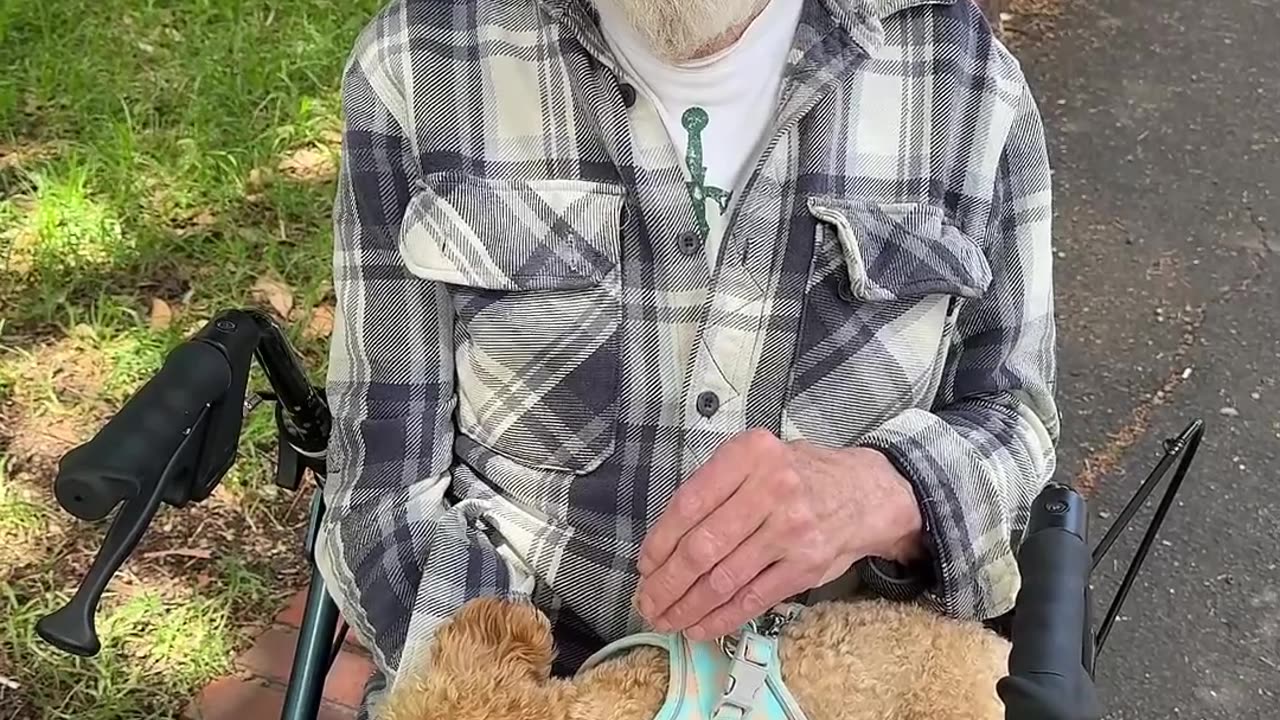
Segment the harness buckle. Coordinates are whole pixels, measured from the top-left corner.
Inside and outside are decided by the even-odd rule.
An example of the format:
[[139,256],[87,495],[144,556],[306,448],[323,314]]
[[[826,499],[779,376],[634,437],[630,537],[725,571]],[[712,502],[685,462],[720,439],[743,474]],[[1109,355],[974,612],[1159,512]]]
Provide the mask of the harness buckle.
[[732,661],[724,692],[712,715],[712,720],[743,720],[750,716],[760,690],[765,684],[772,667],[777,661],[777,641],[784,627],[798,616],[802,605],[788,605],[774,608],[760,617],[747,622],[738,634],[718,638],[719,646]]

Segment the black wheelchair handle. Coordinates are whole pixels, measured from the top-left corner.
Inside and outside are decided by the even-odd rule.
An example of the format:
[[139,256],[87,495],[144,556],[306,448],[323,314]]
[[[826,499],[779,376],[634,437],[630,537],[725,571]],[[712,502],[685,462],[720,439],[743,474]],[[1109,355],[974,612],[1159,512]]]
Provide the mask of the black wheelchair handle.
[[110,581],[135,548],[163,502],[178,508],[207,498],[234,462],[243,421],[251,406],[245,403],[248,378],[255,355],[259,358],[280,403],[276,421],[289,450],[282,455],[281,485],[297,488],[304,470],[323,471],[325,442],[330,428],[328,410],[321,392],[310,385],[282,329],[260,310],[227,310],[210,320],[196,335],[171,350],[162,366],[89,441],[71,450],[62,458],[54,485],[55,496],[63,508],[82,520],[102,520],[123,502],[88,573],[68,604],[37,622],[37,634],[55,646],[69,653],[91,656],[101,651],[93,620],[102,595]]
[[1093,682],[1086,668],[1089,657],[1088,579],[1092,558],[1087,542],[1087,510],[1084,498],[1068,486],[1051,482],[1036,499],[1017,556],[1022,581],[1012,625],[1009,676],[999,681],[997,690],[1006,707],[1006,717],[1011,720],[1096,720],[1102,716]]
[[178,474],[191,471],[205,437],[199,428],[206,424],[211,405],[222,398],[234,381],[228,358],[218,346],[193,339],[172,350],[161,367],[89,441],[68,452],[61,460],[53,491],[60,505],[74,516],[87,520],[101,520],[124,500],[124,506],[112,522],[99,553],[72,599],[62,608],[37,622],[37,634],[58,648],[77,655],[92,656],[101,648],[93,616],[110,579],[133,551],[166,495],[172,493],[172,480]]

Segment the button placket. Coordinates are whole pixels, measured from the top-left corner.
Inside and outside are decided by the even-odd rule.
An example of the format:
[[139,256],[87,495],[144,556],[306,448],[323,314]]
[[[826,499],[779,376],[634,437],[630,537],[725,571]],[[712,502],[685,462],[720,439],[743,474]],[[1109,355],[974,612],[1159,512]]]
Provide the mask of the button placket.
[[695,357],[690,376],[692,381],[687,402],[686,419],[694,426],[717,433],[731,433],[737,430],[743,414],[743,399],[729,378],[724,375],[722,365],[717,362],[717,355],[712,344],[719,331],[712,327],[707,327],[705,338],[699,339],[699,349]]

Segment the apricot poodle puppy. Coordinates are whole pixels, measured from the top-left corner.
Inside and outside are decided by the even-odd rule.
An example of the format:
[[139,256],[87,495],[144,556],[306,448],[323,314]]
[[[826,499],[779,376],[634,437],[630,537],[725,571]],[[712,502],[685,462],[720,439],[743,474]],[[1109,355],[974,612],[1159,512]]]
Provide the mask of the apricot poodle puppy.
[[[816,604],[785,628],[779,642],[782,678],[809,720],[1002,720],[1005,710],[995,691],[997,681],[1007,673],[1009,642],[978,624],[949,619],[917,606],[874,600]],[[643,647],[606,661],[570,680],[550,677],[554,648],[548,620],[538,609],[523,603],[487,598],[470,602],[441,628],[424,667],[410,668],[380,712],[381,720],[652,720],[666,700],[669,668],[665,650]]]

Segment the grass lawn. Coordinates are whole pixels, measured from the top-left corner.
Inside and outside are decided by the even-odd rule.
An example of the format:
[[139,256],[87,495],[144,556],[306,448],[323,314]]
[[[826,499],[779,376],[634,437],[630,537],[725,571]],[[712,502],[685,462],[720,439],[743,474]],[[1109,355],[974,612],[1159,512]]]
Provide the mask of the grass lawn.
[[331,317],[330,214],[337,143],[339,74],[355,36],[382,0],[45,0],[0,3],[0,720],[36,718],[174,718],[201,685],[226,671],[254,624],[266,622],[303,579],[299,533],[306,518],[306,499],[274,488],[272,429],[267,412],[258,412],[247,426],[241,461],[210,501],[182,512],[163,507],[142,546],[113,583],[98,617],[104,648],[96,658],[72,658],[35,637],[35,621],[68,598],[100,543],[104,527],[75,521],[52,500],[53,471],[59,455],[91,434],[106,415],[155,370],[169,348],[223,308],[259,303],[282,315],[319,380]]

